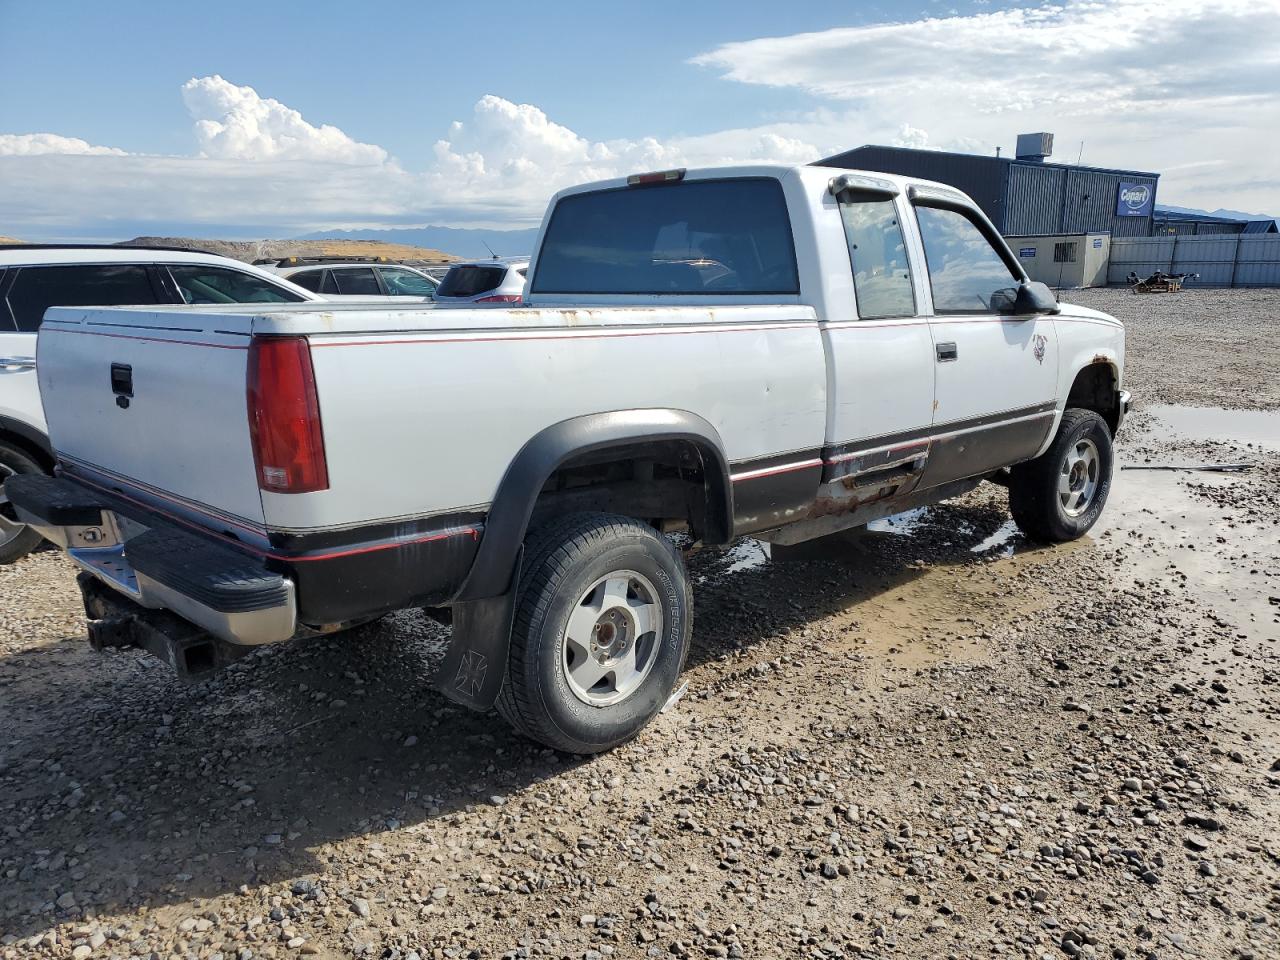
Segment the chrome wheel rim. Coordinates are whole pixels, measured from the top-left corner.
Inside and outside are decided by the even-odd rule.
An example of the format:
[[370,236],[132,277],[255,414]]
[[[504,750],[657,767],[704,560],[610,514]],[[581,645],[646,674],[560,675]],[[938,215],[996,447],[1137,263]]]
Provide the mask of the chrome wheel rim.
[[18,522],[16,515],[5,491],[5,483],[7,479],[15,475],[15,471],[0,462],[0,547],[6,546],[16,540],[26,529],[26,525]]
[[1059,475],[1058,492],[1063,511],[1068,517],[1076,517],[1087,511],[1094,501],[1100,483],[1101,459],[1096,444],[1091,440],[1082,437],[1067,453]]
[[588,705],[602,707],[624,700],[639,688],[656,663],[662,628],[662,610],[658,601],[659,593],[649,579],[633,570],[612,572],[594,582],[582,595],[570,614],[560,645],[560,663],[566,682],[576,697]]

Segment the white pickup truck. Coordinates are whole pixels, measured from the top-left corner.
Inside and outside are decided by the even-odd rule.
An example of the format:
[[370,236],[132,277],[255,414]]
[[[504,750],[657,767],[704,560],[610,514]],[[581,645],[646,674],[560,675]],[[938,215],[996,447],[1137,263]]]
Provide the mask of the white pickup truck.
[[258,645],[337,630],[403,607],[425,606],[453,623],[452,643],[436,682],[449,697],[481,710],[495,705],[520,732],[554,747],[585,754],[631,738],[669,699],[691,643],[691,591],[673,532],[695,544],[724,545],[745,534],[788,545],[963,493],[985,479],[1008,484],[1013,517],[1028,536],[1052,542],[1079,537],[1095,522],[1110,490],[1113,439],[1129,404],[1122,386],[1124,328],[1108,315],[1061,303],[1032,281],[970,198],[940,184],[812,166],[744,166],[647,174],[565,190],[551,200],[520,306],[446,311],[339,304],[50,309],[39,336],[39,377],[59,465],[57,477],[13,477],[8,493],[19,514],[79,564],[94,645],[143,645],[191,677]]

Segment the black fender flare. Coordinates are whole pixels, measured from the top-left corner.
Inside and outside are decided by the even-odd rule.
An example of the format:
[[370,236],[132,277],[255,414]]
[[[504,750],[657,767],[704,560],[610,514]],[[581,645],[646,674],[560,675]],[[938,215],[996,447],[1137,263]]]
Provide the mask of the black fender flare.
[[56,456],[49,438],[43,432],[24,422],[5,416],[0,416],[0,435],[8,434],[17,438],[45,457],[51,466],[55,461]]
[[712,506],[707,519],[712,530],[707,542],[727,543],[732,537],[732,489],[728,463],[718,432],[708,421],[689,411],[665,409],[641,409],[585,415],[555,423],[533,436],[516,455],[502,479],[487,516],[477,556],[454,602],[501,595],[509,589],[517,560],[537,498],[553,472],[573,457],[628,443],[675,440],[692,442],[704,457]]
[[524,539],[538,496],[554,471],[574,457],[620,445],[650,441],[685,441],[694,444],[702,456],[707,480],[709,542],[726,543],[732,538],[733,496],[727,457],[717,431],[706,419],[685,410],[643,409],[585,415],[556,423],[535,434],[514,457],[503,478],[489,510],[479,548],[469,575],[452,602],[453,636],[434,683],[448,698],[478,711],[491,708],[504,682]]

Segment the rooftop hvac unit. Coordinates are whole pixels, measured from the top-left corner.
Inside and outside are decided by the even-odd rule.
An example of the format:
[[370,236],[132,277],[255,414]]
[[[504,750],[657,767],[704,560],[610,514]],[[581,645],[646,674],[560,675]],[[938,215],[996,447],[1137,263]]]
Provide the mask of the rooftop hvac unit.
[[1016,159],[1041,162],[1052,154],[1053,144],[1053,134],[1045,132],[1018,134],[1016,144]]

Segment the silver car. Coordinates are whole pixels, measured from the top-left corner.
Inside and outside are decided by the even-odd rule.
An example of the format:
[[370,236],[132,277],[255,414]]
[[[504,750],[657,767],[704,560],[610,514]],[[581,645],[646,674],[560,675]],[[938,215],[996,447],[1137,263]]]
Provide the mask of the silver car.
[[440,283],[435,299],[439,304],[512,304],[522,301],[529,263],[529,259],[493,259],[454,264]]

